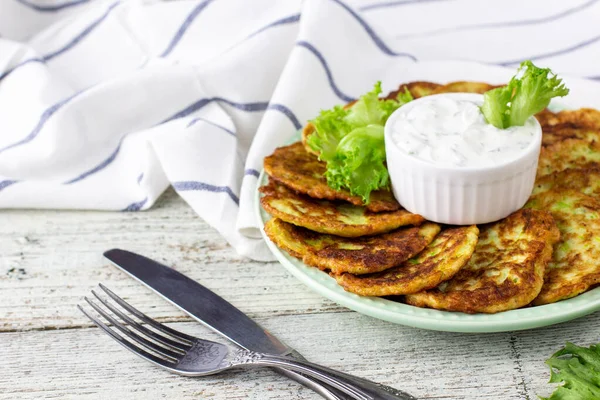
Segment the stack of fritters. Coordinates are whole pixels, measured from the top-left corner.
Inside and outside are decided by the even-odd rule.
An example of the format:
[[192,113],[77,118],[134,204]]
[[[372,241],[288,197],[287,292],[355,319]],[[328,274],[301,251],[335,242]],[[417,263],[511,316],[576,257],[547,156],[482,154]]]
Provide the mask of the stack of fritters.
[[[326,167],[305,143],[314,130],[310,122],[302,132],[302,142],[278,149],[265,160],[264,168],[269,177],[269,184],[261,188],[263,208],[274,217],[265,224],[265,232],[276,245],[306,264],[329,272],[345,290],[364,296],[403,295],[406,302],[416,306],[471,313],[493,313],[531,305],[547,304],[578,295],[600,283],[600,116],[600,112],[592,109],[556,112],[545,110],[537,115],[543,129],[543,144],[534,193],[525,208],[496,223],[479,226],[439,226],[401,208],[388,189],[372,192],[368,205],[345,190],[335,190],[329,187],[324,176]],[[401,86],[386,98],[392,98],[407,88],[415,98],[444,92],[470,92],[483,93],[495,86],[477,82],[455,82],[445,85],[428,82],[413,82]]]
[[554,249],[553,257],[546,271],[544,285],[540,294],[534,301],[534,305],[546,304],[573,297],[586,291],[600,284],[600,111],[584,108],[577,110],[568,110],[555,113],[548,113],[540,119],[543,130],[543,147],[540,155],[536,184],[531,199],[525,207],[536,209],[548,210],[557,222],[561,237]]

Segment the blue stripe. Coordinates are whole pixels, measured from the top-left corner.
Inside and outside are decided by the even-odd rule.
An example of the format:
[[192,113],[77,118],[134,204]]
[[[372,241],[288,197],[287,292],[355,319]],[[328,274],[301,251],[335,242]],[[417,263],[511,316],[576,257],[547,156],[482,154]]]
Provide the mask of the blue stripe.
[[267,25],[259,29],[246,37],[244,40],[247,40],[269,29],[277,26],[289,24],[296,23],[300,20],[300,14],[293,14],[295,15],[288,16],[270,23]]
[[167,47],[159,57],[165,57],[172,52],[172,51],[179,42],[189,27],[197,17],[213,0],[205,0],[194,8],[187,17],[176,33]]
[[244,171],[244,175],[250,175],[254,176],[258,178],[260,174],[259,171],[258,171],[254,169],[247,169]]
[[332,0],[346,10],[349,14],[353,16],[356,20],[363,28],[380,50],[386,54],[392,56],[399,56],[406,57],[414,61],[417,61],[416,57],[410,54],[406,53],[401,53],[395,52],[389,48],[364,19],[359,16],[354,10],[340,0]]
[[[174,119],[184,117],[201,108],[212,101],[220,101],[246,111],[257,111],[265,108],[263,103],[247,103],[245,104],[237,103],[221,98],[213,98],[211,99],[203,99],[195,103],[164,121],[162,123],[170,121]],[[64,184],[72,184],[80,181],[104,169],[114,161],[119,153],[124,136],[120,141],[117,147],[109,157],[93,168],[68,181],[64,182]],[[280,111],[284,112],[284,114],[288,115],[285,110],[293,117],[292,121],[295,121],[299,124],[297,120],[289,110],[282,105]]]
[[546,23],[558,20],[585,9],[598,2],[598,0],[592,0],[572,8],[553,15],[537,19],[533,19],[492,23],[465,25],[454,27],[435,30],[425,32],[405,34],[396,36],[397,39],[401,39],[433,36],[437,35],[463,31],[486,29],[534,25]]
[[147,197],[142,200],[138,202],[135,202],[129,205],[121,211],[126,212],[134,211],[138,211],[147,203],[148,199]]
[[227,104],[233,107],[243,111],[253,112],[262,111],[266,110],[268,106],[268,102],[243,103],[239,103],[220,97],[216,97],[212,100],[219,102]]
[[267,109],[268,104],[267,102],[245,103],[239,103],[219,97],[215,97],[211,98],[204,98],[199,100],[173,115],[162,122],[161,123],[169,122],[178,118],[182,118],[188,116],[193,113],[201,109],[212,102],[222,102],[229,105],[241,110],[246,111],[252,112],[259,111],[263,111]]
[[120,150],[124,136],[119,143],[117,147],[110,156],[95,167],[68,181],[64,182],[65,185],[72,184],[81,181],[89,176],[94,174],[105,168],[115,160]]
[[75,46],[95,29],[110,13],[121,2],[117,1],[110,6],[103,15],[87,27],[68,43],[59,49],[51,53],[45,55],[40,58],[35,58],[24,61],[0,75],[0,81],[17,69],[32,62],[37,62],[44,63],[69,50]]
[[40,5],[32,3],[26,0],[16,0],[21,4],[28,7],[40,12],[55,12],[60,11],[67,8],[84,4],[91,0],[74,0],[72,1],[54,5]]
[[285,106],[281,104],[269,104],[267,108],[269,110],[276,110],[282,113],[286,116],[287,116],[294,126],[296,130],[302,129],[302,125],[297,118],[290,109]]
[[192,120],[187,126],[188,128],[194,125],[195,125],[196,122],[201,121],[210,125],[221,129],[222,130],[235,137],[236,133],[233,131],[227,128],[204,118],[198,117]]
[[139,185],[144,177],[144,173],[142,173],[138,176],[137,181],[138,185]]
[[52,53],[43,56],[43,60],[47,61],[67,51],[72,48],[76,45],[94,30],[101,22],[105,20],[110,13],[121,2],[117,1],[109,6],[109,7],[101,17],[96,20],[91,24],[87,27],[79,34],[68,43],[66,45]]
[[325,71],[331,88],[340,99],[346,102],[350,102],[356,99],[343,93],[337,86],[334,81],[333,76],[325,58],[323,56],[313,45],[305,41],[297,41],[297,46],[303,47],[307,49],[317,57]]
[[190,105],[183,109],[179,111],[170,117],[162,121],[160,124],[166,123],[176,119],[185,117],[201,109],[205,106],[211,103],[214,100],[211,98],[203,98]]
[[587,40],[570,47],[556,51],[532,56],[525,57],[520,59],[513,60],[497,63],[503,66],[508,66],[512,64],[516,64],[526,60],[531,60],[531,61],[543,59],[562,55],[566,54],[588,46],[600,41],[600,35],[595,37]]
[[17,180],[3,180],[5,181],[0,181],[0,191],[1,191],[6,188],[18,182]]
[[234,202],[239,205],[239,199],[237,195],[227,186],[217,186],[201,182],[195,181],[180,181],[176,182],[173,182],[172,185],[176,191],[207,191],[217,193],[226,192]]
[[375,3],[370,5],[364,6],[359,8],[360,11],[367,11],[384,8],[394,7],[407,5],[414,4],[445,1],[450,1],[448,0],[405,0],[401,1],[390,1],[379,3]]
[[[178,118],[184,117],[198,110],[213,101],[223,102],[236,108],[245,111],[253,112],[268,109],[278,110],[287,116],[297,129],[301,129],[301,124],[292,112],[287,107],[277,104],[273,104],[269,105],[265,102],[247,103],[238,103],[219,97],[213,98],[201,99],[172,116],[162,122],[165,123]],[[0,149],[0,154],[5,151],[18,146],[29,142],[37,136],[49,118],[57,111],[75,97],[84,91],[80,91],[74,95],[54,105],[45,111],[33,131],[25,138],[17,142]],[[72,184],[80,181],[102,170],[112,163],[116,158],[120,150],[123,137],[117,147],[109,157],[93,168],[68,181],[63,184]]]
[[45,63],[44,59],[38,58],[33,58],[24,61],[9,69],[0,75],[0,81],[1,81],[7,76],[15,70],[25,65],[32,63]]
[[45,110],[39,120],[35,128],[23,139],[19,141],[4,147],[0,149],[0,154],[8,150],[19,146],[27,143],[33,140],[40,132],[49,118],[65,105],[84,91],[82,90],[67,98],[62,100]]
[[277,104],[270,104],[267,102],[239,103],[220,97],[215,97],[211,98],[206,98],[198,100],[160,123],[164,123],[169,122],[176,119],[185,117],[199,110],[214,101],[224,103],[242,111],[253,112],[263,111],[272,109],[282,112],[285,116],[289,118],[296,128],[296,129],[300,129],[302,126],[296,117],[290,109],[283,105]]

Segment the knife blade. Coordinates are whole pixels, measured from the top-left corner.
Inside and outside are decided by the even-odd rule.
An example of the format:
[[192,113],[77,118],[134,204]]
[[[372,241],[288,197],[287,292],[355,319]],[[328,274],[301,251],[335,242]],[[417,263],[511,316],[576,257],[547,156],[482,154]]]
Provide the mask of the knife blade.
[[[202,324],[227,338],[245,349],[269,354],[282,355],[287,355],[293,352],[294,356],[302,358],[299,354],[279,340],[227,301],[202,285],[169,267],[141,255],[121,249],[112,249],[103,254],[114,265],[147,287],[151,289],[172,304],[184,311]],[[344,400],[349,398],[346,394],[297,373],[278,368],[279,372],[315,391],[327,400]]]
[[158,293],[167,301],[186,312],[204,325],[222,334],[241,347],[258,352],[277,355],[287,355],[294,350],[283,343],[231,304],[204,286],[173,269],[141,255],[120,249],[113,249],[105,252],[104,256],[116,266],[146,286]]

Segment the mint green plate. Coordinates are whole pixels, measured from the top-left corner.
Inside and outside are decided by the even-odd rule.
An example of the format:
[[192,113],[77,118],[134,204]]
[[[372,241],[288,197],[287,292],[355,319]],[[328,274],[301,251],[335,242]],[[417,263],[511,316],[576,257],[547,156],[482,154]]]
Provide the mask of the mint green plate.
[[[261,232],[271,251],[282,265],[297,278],[319,294],[341,305],[363,314],[398,324],[425,329],[442,331],[475,333],[512,331],[536,328],[568,321],[600,310],[600,287],[571,299],[547,305],[507,311],[495,314],[468,314],[420,308],[381,298],[360,296],[345,291],[335,280],[316,268],[310,267],[280,249],[270,241],[264,232],[264,223],[271,218],[262,208],[259,201],[260,193],[256,191],[256,214],[261,227]],[[259,186],[266,185],[266,177],[263,170],[259,178]]]

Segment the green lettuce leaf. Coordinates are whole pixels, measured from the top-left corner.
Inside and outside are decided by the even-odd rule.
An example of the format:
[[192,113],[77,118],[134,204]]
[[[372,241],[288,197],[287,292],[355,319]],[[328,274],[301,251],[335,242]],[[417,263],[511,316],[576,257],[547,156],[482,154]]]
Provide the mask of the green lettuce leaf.
[[315,127],[315,131],[308,139],[308,145],[319,154],[319,158],[327,163],[327,169],[326,176],[329,186],[337,190],[344,188],[348,189],[353,195],[361,196],[364,202],[368,204],[371,191],[389,187],[389,177],[385,163],[386,156],[385,151],[383,129],[385,123],[391,114],[402,105],[413,99],[408,89],[399,93],[396,99],[379,100],[381,92],[381,82],[377,82],[372,91],[360,97],[353,105],[346,109],[337,106],[329,110],[323,110],[314,120],[310,121]]
[[551,368],[551,374],[550,383],[565,383],[561,386],[557,387],[550,397],[546,398],[539,397],[543,400],[587,400],[600,399],[600,345],[593,345],[588,348],[578,346],[571,343],[567,342],[566,346],[554,354],[546,363]]
[[371,191],[387,186],[389,177],[385,162],[384,128],[380,125],[373,124],[353,130],[341,140],[338,146],[336,157],[328,163],[326,175],[329,185],[338,190],[342,188],[348,188],[352,194],[363,196],[363,201],[368,202],[368,196]]
[[562,81],[548,68],[539,68],[530,61],[524,61],[520,66],[517,73],[506,86],[490,90],[484,94],[484,101],[481,110],[487,122],[501,129],[505,129],[514,126],[523,126],[528,118],[541,111],[548,106],[552,98],[566,96],[569,92]]
[[484,93],[484,101],[481,110],[488,123],[493,125],[498,128],[503,129],[509,126],[508,117],[509,119],[510,113],[509,106],[514,88],[513,80],[509,84],[509,85],[491,90]]
[[340,106],[335,106],[333,109],[321,111],[319,116],[310,122],[314,125],[315,129],[313,133],[308,139],[308,143],[311,148],[319,153],[322,160],[332,160],[335,156],[337,147],[341,139],[353,129],[345,119],[350,110],[344,109]]

